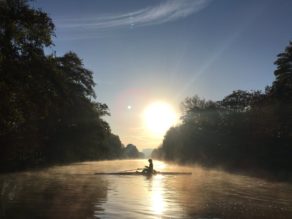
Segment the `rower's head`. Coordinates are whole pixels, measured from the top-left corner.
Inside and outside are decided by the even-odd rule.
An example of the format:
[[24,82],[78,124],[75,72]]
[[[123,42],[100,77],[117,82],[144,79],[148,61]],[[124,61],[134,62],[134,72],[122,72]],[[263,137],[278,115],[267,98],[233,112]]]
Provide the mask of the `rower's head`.
[[152,163],[152,159],[148,159],[148,162],[151,163]]

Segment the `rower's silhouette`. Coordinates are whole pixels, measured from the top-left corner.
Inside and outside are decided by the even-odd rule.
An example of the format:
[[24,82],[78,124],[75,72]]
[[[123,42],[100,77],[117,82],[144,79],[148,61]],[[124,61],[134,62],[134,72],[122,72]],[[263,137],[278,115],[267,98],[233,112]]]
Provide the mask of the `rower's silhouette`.
[[149,165],[150,166],[145,166],[145,167],[142,172],[142,173],[147,174],[153,174],[154,172],[153,163],[152,159],[148,159]]

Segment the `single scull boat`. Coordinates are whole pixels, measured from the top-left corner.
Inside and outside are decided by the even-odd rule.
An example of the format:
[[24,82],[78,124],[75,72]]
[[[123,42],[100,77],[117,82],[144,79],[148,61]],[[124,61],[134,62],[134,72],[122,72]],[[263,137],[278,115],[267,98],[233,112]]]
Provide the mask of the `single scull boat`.
[[111,172],[107,173],[101,172],[96,172],[95,175],[131,175],[135,176],[140,175],[146,176],[153,175],[190,175],[193,173],[191,172],[162,172],[156,171],[152,174],[145,173],[136,171],[137,172]]

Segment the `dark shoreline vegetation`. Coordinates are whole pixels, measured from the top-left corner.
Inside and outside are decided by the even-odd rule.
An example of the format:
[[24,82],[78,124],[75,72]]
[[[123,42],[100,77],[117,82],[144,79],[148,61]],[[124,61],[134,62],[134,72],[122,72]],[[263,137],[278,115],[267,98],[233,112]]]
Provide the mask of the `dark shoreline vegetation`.
[[[102,117],[110,114],[106,104],[95,101],[93,73],[84,67],[81,59],[73,51],[58,57],[53,50],[54,25],[51,19],[45,12],[31,8],[27,1],[13,0],[10,1],[0,1],[0,93],[1,97],[0,114],[0,172],[18,171],[29,168],[42,167],[58,164],[83,161],[143,157],[134,145],[123,146],[118,136],[111,133],[109,124]],[[188,98],[182,103],[184,112],[181,125],[169,129],[161,146],[153,152],[153,157],[181,163],[196,163],[208,167],[218,167],[231,171],[240,171],[254,173],[269,173],[277,178],[291,179],[292,164],[292,41],[283,53],[279,54],[276,61],[275,80],[271,86],[267,86],[266,91],[247,91],[237,90],[220,101],[207,101],[196,96]],[[46,54],[48,50],[52,50],[51,54]]]
[[45,49],[53,47],[54,25],[50,17],[43,11],[30,8],[27,1],[20,0],[0,1],[0,92],[1,96],[0,115],[0,172],[16,171],[29,168],[46,166],[55,164],[89,160],[94,160],[138,157],[142,156],[134,145],[123,146],[118,136],[112,134],[108,123],[101,118],[110,113],[106,104],[95,101],[93,73],[84,67],[81,59],[74,52],[69,52],[61,56],[56,56],[56,51],[46,55]]
[[260,91],[246,91],[240,90],[234,91],[223,99],[219,101],[207,101],[196,96],[190,98],[186,98],[182,105],[183,110],[182,123],[181,125],[169,129],[164,138],[162,145],[157,149],[153,151],[152,156],[169,161],[175,161],[181,163],[197,163],[207,167],[219,167],[232,172],[241,172],[248,173],[252,175],[259,175],[277,179],[288,180],[292,180],[292,42],[290,42],[283,53],[278,54],[275,64],[277,69],[274,71],[275,79],[271,86],[267,86],[264,92]]

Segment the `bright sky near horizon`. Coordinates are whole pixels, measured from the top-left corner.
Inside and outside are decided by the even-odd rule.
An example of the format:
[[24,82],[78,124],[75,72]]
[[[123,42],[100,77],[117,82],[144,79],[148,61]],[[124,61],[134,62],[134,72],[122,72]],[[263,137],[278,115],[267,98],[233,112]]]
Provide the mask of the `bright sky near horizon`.
[[74,50],[84,62],[85,67],[93,71],[96,87],[97,101],[106,103],[110,107],[111,117],[106,118],[115,134],[119,135],[124,144],[133,143],[140,149],[157,147],[162,142],[163,134],[158,135],[152,134],[145,124],[145,109],[155,102],[164,102],[172,106],[179,116],[179,107],[184,98],[196,94],[207,99],[218,100],[238,89],[249,90],[264,89],[266,85],[270,85],[274,79],[273,72],[276,68],[273,64],[278,53],[282,52],[292,38],[292,1],[288,0],[149,0],[68,0],[64,1],[56,0],[36,0],[31,4],[36,8],[41,8],[49,14],[56,26],[55,49],[58,55],[62,55],[66,52]]

